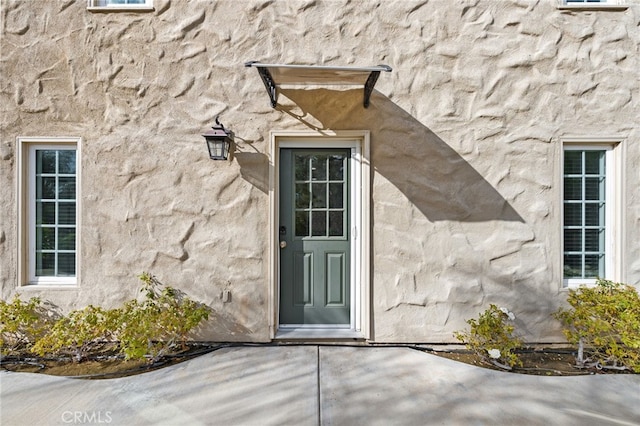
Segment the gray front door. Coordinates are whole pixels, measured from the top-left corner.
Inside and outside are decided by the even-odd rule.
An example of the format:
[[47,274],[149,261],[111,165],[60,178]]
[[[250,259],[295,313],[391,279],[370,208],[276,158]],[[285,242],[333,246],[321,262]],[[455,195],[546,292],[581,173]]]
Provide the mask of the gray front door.
[[350,326],[350,264],[349,217],[350,201],[349,169],[350,149],[304,149],[282,148],[280,152],[280,218],[279,227],[280,249],[280,301],[279,321],[281,325],[305,325]]

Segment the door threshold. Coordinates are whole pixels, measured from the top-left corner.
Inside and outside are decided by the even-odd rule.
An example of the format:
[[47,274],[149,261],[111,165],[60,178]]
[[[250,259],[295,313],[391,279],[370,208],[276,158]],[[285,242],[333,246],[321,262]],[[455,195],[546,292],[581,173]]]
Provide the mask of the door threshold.
[[275,340],[298,340],[321,339],[364,339],[362,332],[347,328],[325,328],[291,327],[280,327],[275,336]]

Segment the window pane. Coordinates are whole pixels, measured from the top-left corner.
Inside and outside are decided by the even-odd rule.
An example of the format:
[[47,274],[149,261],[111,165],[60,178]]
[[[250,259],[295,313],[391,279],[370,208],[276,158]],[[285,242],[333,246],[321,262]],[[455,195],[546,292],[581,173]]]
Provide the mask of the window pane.
[[58,256],[58,276],[75,276],[75,253],[60,253]]
[[326,211],[312,211],[312,236],[327,236],[327,222],[326,224],[327,218]]
[[295,235],[302,237],[309,235],[309,212],[305,211],[297,211],[295,214]]
[[36,276],[55,276],[55,253],[42,253],[38,252],[36,255],[36,270],[35,272]]
[[585,174],[605,174],[604,158],[605,159],[605,151],[585,151]]
[[605,272],[604,267],[604,255],[585,255],[585,267],[584,278],[595,278],[604,276]]
[[312,208],[327,208],[327,193],[326,195],[327,187],[327,183],[312,183]]
[[315,155],[311,157],[312,161],[312,180],[326,180],[327,174],[327,155]]
[[56,177],[38,177],[36,180],[36,199],[48,199],[52,200],[56,198]]
[[60,177],[59,180],[59,199],[70,199],[72,200],[76,198],[76,194],[75,193],[76,189],[75,182],[75,177]]
[[295,204],[296,208],[310,208],[310,202],[309,183],[299,183],[295,185]]
[[586,229],[585,232],[585,251],[593,252],[594,251],[604,251],[604,230],[594,229]]
[[329,236],[344,236],[343,217],[343,211],[329,211]]
[[59,164],[59,168],[58,173],[63,174],[76,174],[76,150],[60,150],[59,153],[59,159],[58,157]]
[[564,233],[564,252],[571,252],[582,251],[582,229],[567,229]]
[[604,226],[605,216],[605,207],[604,203],[585,203],[585,226]]
[[564,203],[564,218],[565,226],[577,226],[582,225],[582,204],[578,203]]
[[582,197],[582,178],[564,178],[564,200],[580,200]]
[[565,151],[564,156],[565,154],[564,163],[564,174],[582,174],[582,151]]
[[52,150],[36,150],[36,174],[48,173],[52,174],[56,173],[56,151]]
[[585,200],[604,200],[604,178],[585,178]]
[[59,228],[58,233],[58,250],[75,250],[75,228]]
[[568,278],[575,277],[581,277],[582,273],[582,259],[581,255],[564,255],[564,277]]
[[344,162],[344,156],[340,155],[331,155],[329,158],[329,180],[343,180]]
[[36,250],[55,250],[55,228],[51,227],[37,227],[36,230]]
[[75,203],[65,203],[61,202],[58,206],[58,224],[69,225],[74,225],[76,222],[76,207]]
[[309,167],[308,162],[309,160],[307,155],[296,154],[294,162],[295,162],[295,179],[299,181],[309,181]]
[[36,202],[36,225],[45,224],[55,224],[55,202]]

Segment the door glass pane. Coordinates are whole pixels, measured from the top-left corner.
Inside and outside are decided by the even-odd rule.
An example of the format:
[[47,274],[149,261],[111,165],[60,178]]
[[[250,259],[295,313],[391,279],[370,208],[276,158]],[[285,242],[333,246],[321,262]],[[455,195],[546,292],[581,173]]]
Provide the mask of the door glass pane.
[[309,181],[309,164],[308,162],[309,156],[307,155],[296,154],[294,162],[295,164],[295,179],[298,181]]
[[309,235],[309,213],[311,212],[305,211],[297,211],[295,214],[295,235],[302,237]]
[[326,197],[327,183],[312,183],[312,208],[316,209],[321,208],[327,208],[327,195]]
[[75,199],[75,190],[76,192],[75,183],[75,177],[60,177],[59,180],[59,199],[66,199],[71,200]]
[[296,208],[310,208],[310,202],[309,183],[296,183],[295,186],[295,204]]
[[343,211],[329,211],[329,236],[344,236],[344,230]]
[[312,163],[311,161],[312,180],[326,180],[327,174],[327,155],[311,155]]
[[323,211],[312,211],[312,236],[327,236],[327,216],[326,211],[322,210]]
[[329,158],[329,180],[343,180],[344,164],[345,157],[342,155],[331,155]]
[[343,200],[344,191],[343,190],[343,183],[329,183],[329,208],[343,208],[344,205]]

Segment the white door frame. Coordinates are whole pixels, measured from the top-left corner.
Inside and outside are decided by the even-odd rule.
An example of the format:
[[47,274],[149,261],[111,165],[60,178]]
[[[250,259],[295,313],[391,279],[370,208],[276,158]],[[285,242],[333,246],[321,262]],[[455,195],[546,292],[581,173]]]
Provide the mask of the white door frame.
[[[270,266],[269,281],[269,319],[270,338],[304,339],[323,338],[359,338],[370,339],[370,202],[370,132],[365,130],[348,131],[270,131],[269,174],[269,261]],[[280,262],[279,233],[279,166],[280,148],[352,148],[351,169],[351,219],[350,223],[351,241],[351,323],[349,329],[325,328],[321,327],[283,328],[279,326]]]

